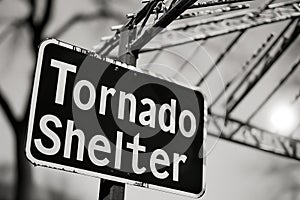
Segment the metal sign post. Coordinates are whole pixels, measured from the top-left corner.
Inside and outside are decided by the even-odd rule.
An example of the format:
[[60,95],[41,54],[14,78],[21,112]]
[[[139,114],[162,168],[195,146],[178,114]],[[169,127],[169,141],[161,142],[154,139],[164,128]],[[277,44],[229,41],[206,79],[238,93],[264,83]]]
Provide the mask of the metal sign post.
[[[140,11],[132,22],[126,25],[121,28],[119,43],[119,57],[120,61],[124,62],[130,65],[136,66],[137,55],[142,46],[147,42],[140,42],[143,43],[131,50],[131,44],[136,38],[137,30],[136,32],[136,27],[133,27],[133,29],[129,29],[128,26],[135,26],[135,23],[139,23],[145,17],[141,30],[139,32],[143,29],[145,25],[149,18],[151,11],[150,9],[154,9],[160,1],[156,0],[151,2],[150,2]],[[158,23],[148,30],[150,32],[155,32],[157,33],[152,33],[148,36],[143,35],[141,38],[146,39],[146,41],[149,41],[164,28],[174,20],[178,16],[185,10],[191,6],[196,0],[183,1],[181,0],[175,3],[179,3],[174,6],[170,6],[169,12],[160,19]],[[120,184],[115,182],[104,180],[106,181],[101,181],[100,185],[99,200],[104,200],[105,195],[101,194],[101,187],[104,191],[108,190],[105,188],[111,188],[110,193],[106,195],[106,199],[112,199],[120,200],[124,199],[125,184],[120,185]]]
[[[125,185],[126,184],[113,181],[101,179],[100,181],[99,194],[99,200],[123,200],[125,199],[124,194],[125,196]],[[128,64],[129,65],[136,66],[136,60],[137,60],[136,56],[132,54],[129,50],[131,42],[135,39],[136,32],[136,28],[132,30],[127,30],[123,31],[120,33],[119,54],[119,59],[120,61]]]

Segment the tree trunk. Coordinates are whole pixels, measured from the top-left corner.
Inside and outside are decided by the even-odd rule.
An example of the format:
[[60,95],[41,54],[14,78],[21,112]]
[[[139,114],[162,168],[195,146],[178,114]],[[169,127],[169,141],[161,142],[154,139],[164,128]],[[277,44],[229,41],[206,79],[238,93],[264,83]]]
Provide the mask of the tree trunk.
[[22,123],[19,128],[16,134],[16,177],[15,189],[16,193],[15,196],[15,200],[33,200],[34,197],[33,192],[32,176],[31,167],[29,162],[26,157],[25,152],[25,144],[27,127],[27,123]]

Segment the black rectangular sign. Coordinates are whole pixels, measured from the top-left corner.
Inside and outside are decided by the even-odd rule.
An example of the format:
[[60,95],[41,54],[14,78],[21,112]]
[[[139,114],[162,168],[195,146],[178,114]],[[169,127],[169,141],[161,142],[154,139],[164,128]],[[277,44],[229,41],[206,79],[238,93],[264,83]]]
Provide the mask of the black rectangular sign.
[[206,110],[204,97],[199,91],[176,84],[170,80],[107,58],[102,58],[86,50],[62,42],[54,39],[50,39],[43,42],[40,47],[34,83],[26,149],[27,158],[34,164],[112,180],[144,187],[161,190],[192,197],[200,197],[204,191],[204,150]]

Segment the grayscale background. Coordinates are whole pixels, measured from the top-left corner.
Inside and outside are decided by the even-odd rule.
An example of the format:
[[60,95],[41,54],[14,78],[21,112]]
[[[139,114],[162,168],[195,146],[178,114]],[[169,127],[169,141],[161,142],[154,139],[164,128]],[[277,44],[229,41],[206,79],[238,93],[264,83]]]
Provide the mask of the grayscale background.
[[[46,0],[0,0],[0,174],[0,200],[8,200],[15,199],[18,192],[30,193],[31,199],[38,200],[53,200],[57,199],[74,200],[97,200],[99,190],[99,179],[46,168],[32,166],[21,155],[25,154],[19,142],[26,133],[26,120],[25,116],[32,82],[32,74],[35,67],[37,46],[43,38],[54,37],[61,40],[87,49],[91,49],[100,42],[101,37],[114,34],[110,31],[111,26],[126,22],[125,14],[139,11],[144,5],[138,0],[54,0],[50,3]],[[300,163],[294,160],[278,156],[212,137],[208,137],[207,172],[206,170],[207,190],[202,199],[209,200],[227,199],[234,200],[269,200],[282,199],[293,200],[300,199]],[[152,71],[181,79],[175,73],[185,60],[191,62],[179,72],[183,77],[189,80],[191,84],[196,84],[199,79],[199,71],[203,74],[226,48],[228,44],[238,33],[234,33],[210,39],[204,45],[199,42],[172,48],[168,50],[177,54],[163,52],[150,66]],[[205,85],[201,89],[206,96],[209,104],[220,91],[224,90],[224,85],[244,64],[271,33],[277,36],[288,21],[285,21],[249,30],[218,66],[218,71],[208,78]],[[259,104],[278,83],[281,78],[300,57],[300,36],[294,43],[274,65],[267,75],[242,103],[232,116],[241,120],[246,120],[250,110],[254,110]],[[288,133],[294,130],[300,120],[300,102],[298,101],[292,105],[291,111],[293,116],[286,116],[287,119],[295,120],[294,124],[281,131],[270,122],[277,108],[283,105],[289,105],[300,89],[300,71],[296,70],[286,83],[259,113],[253,120],[252,124],[261,128],[289,137]],[[171,200],[190,199],[175,195],[126,185],[125,199],[132,200],[173,199]],[[156,53],[141,54],[137,66],[142,68],[147,66]],[[216,106],[216,112],[225,114],[226,96]],[[249,3],[253,9],[264,4],[265,0],[256,0]],[[196,56],[191,57],[192,52],[201,44]],[[11,109],[12,116],[8,115],[5,107]],[[22,172],[22,178],[17,176],[18,170]],[[162,42],[158,37],[154,42]],[[31,21],[36,25],[34,30]],[[283,124],[288,122],[281,119]],[[17,185],[23,187],[18,189]],[[300,131],[299,127],[296,132]]]

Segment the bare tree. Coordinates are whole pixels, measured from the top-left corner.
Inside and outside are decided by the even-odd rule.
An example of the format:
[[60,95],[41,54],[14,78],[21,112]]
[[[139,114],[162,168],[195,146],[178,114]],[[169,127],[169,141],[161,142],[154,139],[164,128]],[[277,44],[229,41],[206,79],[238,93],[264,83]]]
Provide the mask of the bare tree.
[[[32,179],[32,174],[30,164],[27,160],[24,153],[25,145],[25,141],[28,122],[30,109],[30,101],[32,95],[28,94],[26,99],[25,110],[21,117],[16,116],[8,100],[0,89],[0,105],[8,120],[14,133],[14,137],[16,142],[16,171],[15,200],[31,200],[34,186]],[[38,0],[26,0],[30,8],[29,15],[23,19],[19,19],[16,21],[11,23],[4,31],[0,33],[0,43],[15,30],[26,27],[30,30],[31,38],[30,37],[31,50],[36,58],[38,53],[38,46],[43,39],[49,36],[45,35],[45,30],[51,21],[53,10],[53,5],[55,4],[55,0],[43,0],[43,13],[41,16],[37,16],[38,5]],[[98,0],[96,5],[98,9],[93,13],[75,15],[62,26],[57,28],[57,29],[54,33],[50,35],[52,37],[59,37],[75,25],[76,23],[83,22],[100,18],[112,18],[118,21],[123,21],[123,17],[120,13],[113,10],[110,5],[111,1],[103,0]],[[32,68],[31,79],[33,81],[34,68]],[[29,92],[32,92],[32,83]]]

